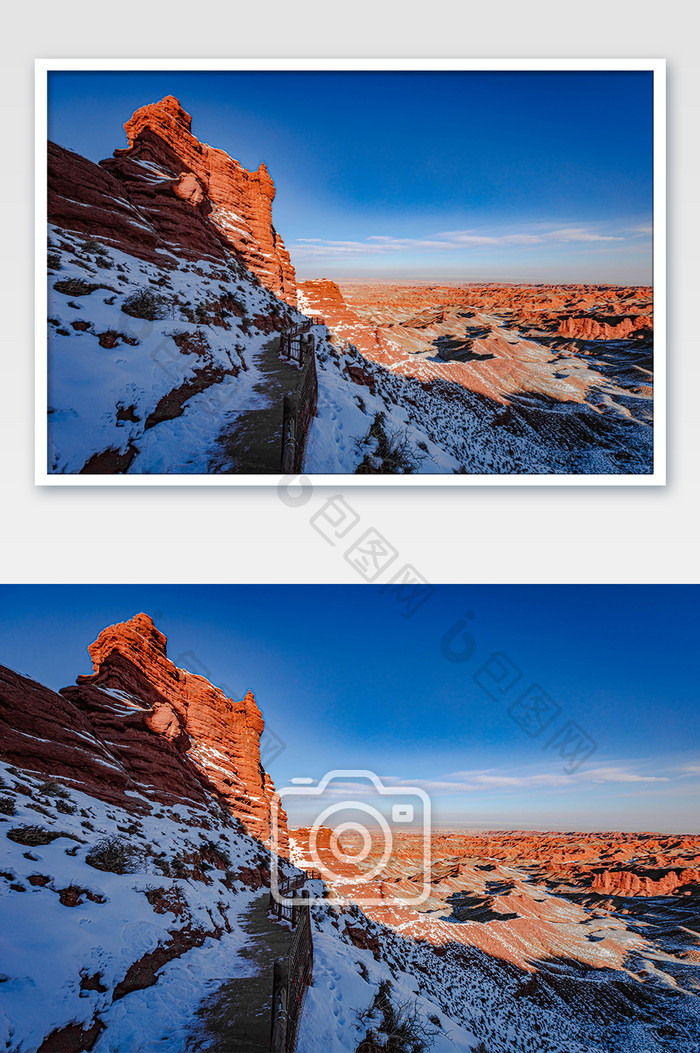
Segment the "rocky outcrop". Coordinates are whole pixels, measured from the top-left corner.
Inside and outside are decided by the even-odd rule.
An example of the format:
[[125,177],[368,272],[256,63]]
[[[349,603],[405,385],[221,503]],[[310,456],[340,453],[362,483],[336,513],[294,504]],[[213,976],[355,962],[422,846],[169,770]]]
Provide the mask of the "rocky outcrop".
[[295,272],[286,249],[272,222],[272,206],[275,196],[275,186],[263,161],[255,172],[249,171],[224,151],[202,143],[191,133],[191,117],[172,95],[138,109],[124,126],[129,145],[125,150],[116,150],[113,158],[102,162],[102,167],[128,181],[133,177],[135,165],[146,169],[156,187],[159,175],[165,174],[168,193],[195,208],[206,208],[210,220],[220,233],[222,240],[240,256],[249,270],[268,288],[286,302],[296,305]]
[[652,328],[651,318],[640,315],[614,319],[612,323],[589,316],[570,316],[562,320],[557,330],[557,334],[581,340],[617,340],[624,339],[641,330],[650,332]]
[[113,751],[95,735],[89,716],[59,694],[5,667],[0,667],[0,757],[12,765],[56,777],[95,793],[103,800],[123,804],[126,791],[136,787],[125,765],[115,759]]
[[[202,259],[223,261],[230,250],[218,230],[207,217],[210,206],[203,198],[194,205],[174,192],[174,178],[155,179],[146,168],[134,165],[113,172],[55,144],[48,143],[48,221],[58,228],[77,233],[164,268],[173,269],[181,259],[191,261]],[[181,166],[173,154],[169,159],[172,171],[177,172]]]
[[346,301],[337,283],[328,279],[319,279],[298,283],[299,301],[300,308],[309,314],[321,316],[328,327],[334,335],[336,343],[343,344],[348,340],[354,344],[362,354],[379,363],[390,363],[394,356],[386,353],[383,341],[376,326],[361,317]]
[[[95,670],[58,694],[8,670],[0,668],[0,756],[14,765],[58,777],[102,799],[133,808],[135,792],[168,804],[203,801],[207,792],[219,795],[251,835],[269,843],[271,831],[270,804],[275,788],[260,759],[260,739],[265,723],[252,691],[241,700],[231,699],[201,676],[179,669],[167,658],[167,640],[147,615],[141,614],[129,621],[106,628],[89,648]],[[279,850],[287,851],[286,816],[281,812]]]
[[291,305],[296,305],[295,273],[287,251],[271,220],[275,187],[264,162],[252,173],[223,151],[201,143],[191,134],[191,118],[171,95],[160,102],[138,109],[125,125],[129,145],[98,165],[51,142],[48,148],[48,220],[56,227],[98,239],[138,258],[171,268],[181,260],[225,260],[232,252],[263,285]]
[[696,869],[686,869],[682,870],[669,870],[664,873],[637,873],[631,870],[607,871],[596,874],[591,886],[594,891],[608,895],[629,897],[634,896],[670,896],[680,888],[700,887],[700,872]]

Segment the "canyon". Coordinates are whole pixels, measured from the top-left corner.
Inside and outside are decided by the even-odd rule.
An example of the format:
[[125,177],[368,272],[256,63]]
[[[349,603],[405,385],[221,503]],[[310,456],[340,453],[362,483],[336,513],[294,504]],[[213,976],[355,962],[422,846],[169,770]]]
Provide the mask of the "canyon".
[[[337,897],[373,897],[364,909],[369,917],[440,946],[462,943],[502,957],[522,968],[532,969],[538,959],[565,956],[585,967],[623,966],[630,952],[654,956],[673,920],[675,924],[665,945],[669,961],[699,962],[700,836],[687,834],[490,831],[475,836],[454,831],[433,831],[428,869],[424,868],[423,834],[394,834],[390,862],[374,877],[367,877],[378,864],[384,839],[359,862],[352,858],[361,849],[357,835],[343,834],[340,839],[344,855],[334,855],[326,838],[318,837],[316,851],[311,850],[309,828],[292,829],[293,858],[302,865],[316,866]],[[417,907],[411,904],[425,888],[427,893]]]
[[322,315],[339,347],[351,342],[366,357],[398,375],[417,379],[429,387],[465,389],[474,405],[480,405],[482,414],[507,442],[518,429],[532,427],[542,440],[550,433],[551,448],[586,444],[595,433],[601,446],[616,441],[618,466],[637,458],[632,452],[640,441],[639,456],[649,462],[645,449],[653,424],[653,289],[646,287],[574,285],[520,285],[491,283],[407,284],[317,281],[299,283],[299,302],[307,312]]
[[[205,1026],[211,1006],[250,977],[251,930],[250,917],[263,918],[273,869],[289,880],[312,874],[313,982],[304,999],[298,1053],[364,1053],[388,1048],[380,1019],[410,1011],[435,1053],[585,1053],[653,1050],[657,1053],[686,1053],[700,1041],[700,836],[693,834],[433,830],[428,868],[423,868],[423,836],[410,829],[395,837],[385,869],[369,877],[382,849],[379,843],[361,860],[357,835],[341,834],[337,853],[330,828],[321,827],[313,853],[308,829],[283,821],[278,843],[269,836],[274,783],[261,764],[262,711],[250,690],[236,700],[201,675],[177,667],[168,656],[167,639],[144,613],[102,629],[87,649],[94,670],[57,692],[5,667],[0,667],[0,938],[2,949],[0,1036],[17,1053],[154,1048],[164,1042],[183,1050],[214,1048]],[[412,901],[425,883],[428,895]]]

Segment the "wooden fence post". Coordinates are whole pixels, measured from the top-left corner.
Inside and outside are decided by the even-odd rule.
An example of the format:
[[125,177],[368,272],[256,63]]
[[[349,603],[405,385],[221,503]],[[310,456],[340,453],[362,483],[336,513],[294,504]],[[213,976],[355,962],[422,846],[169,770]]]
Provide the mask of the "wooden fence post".
[[286,1053],[287,1047],[287,1026],[288,1022],[287,1009],[287,1001],[288,997],[286,972],[284,960],[274,961],[273,970],[273,989],[272,1022],[270,1045],[271,1053]]
[[281,469],[283,474],[295,474],[296,447],[297,441],[297,405],[298,401],[296,393],[284,396],[283,409],[283,423],[282,440],[283,444]]
[[[318,413],[318,377],[316,363],[314,334],[302,332],[303,327],[299,326],[295,336],[299,351],[298,360],[301,367],[301,373],[294,393],[284,397],[283,410],[281,469],[282,474],[296,474],[302,471],[305,447],[311,420]],[[292,356],[292,331],[282,334],[280,339],[284,341],[290,360]]]

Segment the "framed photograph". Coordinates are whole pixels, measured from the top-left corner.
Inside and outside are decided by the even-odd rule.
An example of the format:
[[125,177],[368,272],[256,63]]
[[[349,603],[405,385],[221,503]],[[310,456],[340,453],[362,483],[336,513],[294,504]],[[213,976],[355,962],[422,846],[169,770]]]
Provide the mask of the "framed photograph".
[[57,485],[133,484],[268,485],[303,474],[321,485],[609,484],[656,485],[665,483],[665,67],[663,60],[97,60],[38,60],[36,74],[36,483]]
[[[700,1047],[698,900],[700,896],[700,761],[694,645],[700,626],[697,585],[437,585],[429,592],[348,585],[98,584],[0,587],[0,637],[11,660],[0,668],[0,945],[2,952],[1,1048],[18,1053],[214,1053],[695,1053]],[[383,641],[357,660],[362,641]]]

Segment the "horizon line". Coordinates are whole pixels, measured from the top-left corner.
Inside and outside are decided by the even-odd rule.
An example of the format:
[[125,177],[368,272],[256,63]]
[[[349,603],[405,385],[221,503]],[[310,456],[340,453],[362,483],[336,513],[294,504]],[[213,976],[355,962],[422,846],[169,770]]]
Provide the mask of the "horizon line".
[[423,285],[431,286],[439,283],[457,285],[491,286],[495,285],[530,286],[560,288],[574,288],[579,286],[601,288],[642,288],[654,291],[653,283],[622,281],[568,281],[558,282],[549,280],[505,279],[475,279],[439,276],[433,278],[389,277],[374,278],[356,275],[301,277],[296,274],[297,283],[325,281],[375,285],[384,284],[401,285],[405,284],[410,286]]

